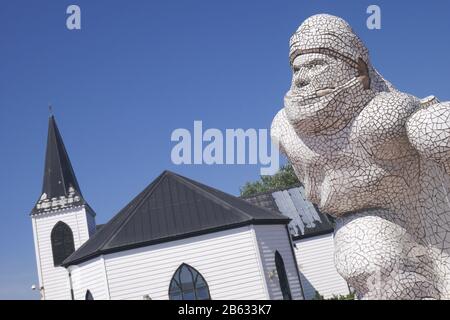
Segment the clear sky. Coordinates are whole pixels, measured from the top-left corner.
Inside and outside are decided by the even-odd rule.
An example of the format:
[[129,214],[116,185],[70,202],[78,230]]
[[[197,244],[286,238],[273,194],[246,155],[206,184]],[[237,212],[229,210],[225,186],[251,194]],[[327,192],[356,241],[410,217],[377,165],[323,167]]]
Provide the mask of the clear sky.
[[[399,89],[421,97],[433,94],[442,100],[449,100],[450,1],[338,1],[334,0],[254,1],[211,0],[205,1],[143,1],[41,0],[37,1],[3,0],[0,4],[0,212],[0,299],[37,299],[39,294],[30,290],[32,284],[38,284],[31,223],[28,214],[40,195],[46,142],[49,102],[53,105],[56,118],[84,196],[97,213],[97,223],[105,223],[160,173],[166,168],[233,194],[247,181],[257,179],[260,167],[256,165],[212,166],[176,166],[171,163],[170,152],[174,144],[169,138],[175,128],[192,129],[194,120],[202,120],[204,128],[269,128],[273,117],[282,105],[283,96],[289,86],[291,73],[288,62],[288,42],[290,36],[304,19],[315,13],[331,13],[345,18],[369,47],[374,66]],[[82,14],[82,31],[70,31],[65,27],[66,9],[71,4],[80,5]],[[381,6],[382,30],[368,30],[366,26],[366,9],[371,3]]]

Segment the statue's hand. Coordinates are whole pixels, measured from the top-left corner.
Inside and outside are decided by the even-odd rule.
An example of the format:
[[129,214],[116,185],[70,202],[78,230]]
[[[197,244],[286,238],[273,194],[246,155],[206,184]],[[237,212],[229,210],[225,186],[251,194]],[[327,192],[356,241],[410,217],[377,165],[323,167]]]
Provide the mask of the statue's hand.
[[422,156],[428,159],[431,159],[444,166],[447,173],[450,174],[450,102],[444,102],[442,103],[434,103],[420,109],[411,116],[407,123],[407,131],[408,137],[411,143]]

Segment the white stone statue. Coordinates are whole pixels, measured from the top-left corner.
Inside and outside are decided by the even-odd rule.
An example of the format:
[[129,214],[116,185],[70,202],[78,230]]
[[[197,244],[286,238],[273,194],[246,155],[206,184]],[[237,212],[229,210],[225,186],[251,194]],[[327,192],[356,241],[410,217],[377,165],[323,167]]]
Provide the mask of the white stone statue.
[[279,111],[272,123],[271,134],[293,166],[297,175],[304,185],[308,199],[319,206],[322,211],[336,217],[335,244],[335,262],[338,271],[356,291],[359,299],[450,299],[450,203],[449,199],[450,177],[450,102],[441,103],[434,97],[420,99],[397,90],[379,74],[371,64],[367,48],[344,20],[335,16],[320,14],[308,18],[298,29],[290,40],[290,61],[293,72],[292,85],[285,97],[283,109]]

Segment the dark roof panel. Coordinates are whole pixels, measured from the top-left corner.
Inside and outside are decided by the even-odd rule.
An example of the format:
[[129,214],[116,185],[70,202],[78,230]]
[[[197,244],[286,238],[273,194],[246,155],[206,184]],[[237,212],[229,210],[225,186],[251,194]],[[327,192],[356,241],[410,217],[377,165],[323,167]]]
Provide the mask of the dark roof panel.
[[157,178],[105,225],[100,229],[80,248],[64,261],[65,266],[81,262],[103,253],[125,250],[131,248],[183,238],[251,224],[287,224],[290,220],[281,214],[251,204],[246,201],[200,183],[165,170],[161,175]]

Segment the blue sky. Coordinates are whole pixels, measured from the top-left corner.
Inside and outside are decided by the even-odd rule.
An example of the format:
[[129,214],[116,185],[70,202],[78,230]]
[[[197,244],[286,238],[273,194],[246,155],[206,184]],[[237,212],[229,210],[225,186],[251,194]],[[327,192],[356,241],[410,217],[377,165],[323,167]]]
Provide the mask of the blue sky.
[[[443,100],[450,100],[449,80],[450,68],[448,35],[450,31],[450,1],[444,1],[349,1],[323,0],[295,1],[127,1],[43,0],[37,1],[5,0],[0,3],[0,193],[1,197],[0,250],[0,299],[37,299],[39,294],[30,290],[30,285],[38,283],[31,224],[29,212],[41,193],[48,115],[48,103],[52,103],[56,118],[85,198],[97,212],[97,223],[104,223],[166,168],[233,194],[238,194],[240,185],[259,176],[259,165],[211,166],[176,166],[171,163],[170,152],[174,144],[169,138],[175,128],[192,129],[194,120],[202,120],[204,128],[269,128],[272,118],[282,105],[283,96],[289,86],[291,75],[288,62],[288,39],[304,19],[313,14],[325,12],[344,17],[369,47],[374,66],[399,89],[421,97],[433,94]],[[80,5],[82,13],[82,31],[68,31],[65,25],[66,9],[71,4]],[[366,8],[371,4],[378,4],[382,11],[382,30],[366,29]]]

